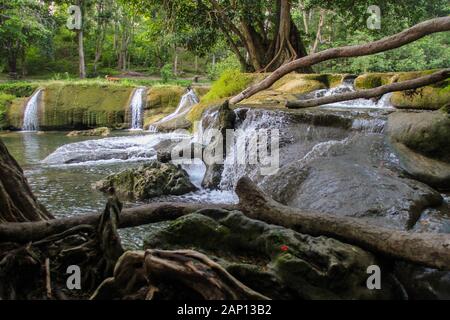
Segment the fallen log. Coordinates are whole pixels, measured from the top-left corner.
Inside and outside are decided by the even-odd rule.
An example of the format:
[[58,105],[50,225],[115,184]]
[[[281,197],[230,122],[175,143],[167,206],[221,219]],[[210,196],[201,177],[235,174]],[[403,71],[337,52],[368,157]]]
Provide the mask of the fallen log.
[[[24,243],[37,241],[55,234],[61,233],[74,227],[82,225],[87,225],[96,226],[100,218],[100,213],[83,215],[66,218],[35,222],[9,223],[0,224],[0,242],[13,242]],[[183,203],[166,203],[153,203],[133,208],[124,209],[121,214],[120,219],[119,228],[127,228],[165,221],[174,220],[182,216],[204,209],[220,209],[233,210],[237,207],[233,205]]]
[[429,267],[441,269],[450,269],[450,234],[415,233],[390,229],[368,224],[356,218],[336,216],[329,214],[306,211],[282,205],[271,198],[261,190],[248,178],[239,179],[236,190],[240,200],[239,207],[244,214],[251,218],[286,227],[299,232],[315,236],[328,236],[389,257],[398,258]]
[[321,62],[338,58],[346,58],[370,55],[394,49],[415,41],[433,33],[448,31],[450,30],[450,17],[442,17],[428,20],[427,20],[401,32],[370,43],[359,45],[334,48],[329,49],[303,57],[283,65],[276,70],[263,80],[247,88],[243,91],[235,96],[230,101],[231,104],[236,104],[252,96],[260,91],[270,88],[274,83],[285,75],[294,71],[317,64]]
[[439,82],[449,77],[450,73],[450,69],[444,69],[429,75],[410,80],[399,82],[370,89],[351,92],[341,94],[332,96],[328,96],[315,99],[292,101],[288,101],[286,105],[287,108],[301,108],[314,107],[327,104],[357,99],[362,98],[367,99],[375,97],[379,97],[387,93],[399,91],[411,90]]

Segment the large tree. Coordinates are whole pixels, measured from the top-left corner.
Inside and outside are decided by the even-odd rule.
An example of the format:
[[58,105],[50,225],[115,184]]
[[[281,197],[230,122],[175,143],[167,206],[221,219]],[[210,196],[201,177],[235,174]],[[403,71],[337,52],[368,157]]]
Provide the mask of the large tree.
[[[201,55],[207,52],[215,43],[218,38],[218,29],[227,41],[231,49],[236,55],[246,71],[273,71],[281,65],[307,54],[297,27],[291,19],[291,0],[256,0],[252,1],[240,0],[235,1],[227,0],[153,0],[149,1],[141,0],[133,0],[133,2],[140,11],[152,16],[156,13],[165,15],[166,26],[173,32],[178,33],[188,48]],[[309,67],[303,71],[310,71]]]

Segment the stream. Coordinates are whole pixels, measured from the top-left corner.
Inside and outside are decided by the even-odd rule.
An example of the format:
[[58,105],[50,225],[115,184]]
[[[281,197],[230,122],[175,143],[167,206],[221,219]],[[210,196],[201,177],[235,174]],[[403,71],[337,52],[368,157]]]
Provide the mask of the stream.
[[[398,161],[387,143],[384,134],[387,117],[392,110],[385,95],[379,102],[359,100],[310,109],[291,111],[284,111],[246,106],[236,109],[237,121],[236,125],[248,149],[253,147],[244,139],[259,129],[278,129],[280,137],[279,171],[275,174],[263,176],[259,165],[237,164],[231,161],[225,163],[219,190],[205,190],[200,187],[206,168],[202,162],[183,167],[200,191],[180,196],[167,196],[150,200],[155,201],[235,203],[239,200],[232,190],[240,177],[247,175],[275,199],[284,204],[307,210],[315,210],[337,215],[358,217],[374,224],[399,229],[410,229],[420,232],[450,232],[450,222],[449,195],[439,193],[425,185],[402,175]],[[64,217],[99,212],[105,207],[106,196],[92,188],[92,184],[113,173],[138,166],[156,158],[155,145],[164,140],[184,137],[177,133],[163,133],[126,130],[113,132],[109,138],[77,137],[67,137],[65,132],[20,132],[1,134],[3,141],[22,167],[34,193],[42,204],[57,217]],[[120,230],[125,247],[140,248],[147,229],[158,228],[164,223]],[[353,89],[347,82],[338,88],[314,92],[315,96],[334,94]],[[208,112],[203,116],[202,127],[207,128],[213,123],[216,114]],[[143,204],[142,202],[124,203],[128,207]]]

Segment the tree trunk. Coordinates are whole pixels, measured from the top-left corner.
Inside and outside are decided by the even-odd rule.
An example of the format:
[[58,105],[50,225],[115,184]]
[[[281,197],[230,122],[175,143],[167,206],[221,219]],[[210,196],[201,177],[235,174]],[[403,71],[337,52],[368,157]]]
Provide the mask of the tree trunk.
[[415,41],[433,33],[441,32],[450,30],[450,17],[443,17],[433,19],[423,22],[392,36],[387,37],[380,40],[362,45],[349,46],[330,49],[306,56],[283,65],[266,78],[260,82],[251,86],[229,100],[231,104],[236,104],[247,98],[248,98],[261,91],[270,88],[274,83],[285,75],[291,72],[314,65],[321,62],[333,59],[340,58],[356,57],[374,54],[394,49]]
[[287,102],[286,107],[291,108],[303,108],[312,107],[343,101],[345,101],[363,98],[367,99],[375,97],[379,97],[387,93],[392,92],[416,89],[425,86],[439,82],[448,78],[450,74],[450,69],[444,69],[429,75],[414,79],[382,86],[372,89],[350,92],[332,96],[327,96],[320,98],[307,100],[291,101]]
[[52,215],[46,211],[46,209],[38,203],[33,195],[26,179],[23,174],[22,170],[18,164],[10,154],[1,140],[0,141],[0,220],[0,224],[7,222],[14,222],[37,221],[52,219]]
[[86,78],[85,58],[84,51],[84,41],[83,30],[79,30],[77,33],[78,40],[78,44],[79,64],[79,75],[80,79],[82,79]]

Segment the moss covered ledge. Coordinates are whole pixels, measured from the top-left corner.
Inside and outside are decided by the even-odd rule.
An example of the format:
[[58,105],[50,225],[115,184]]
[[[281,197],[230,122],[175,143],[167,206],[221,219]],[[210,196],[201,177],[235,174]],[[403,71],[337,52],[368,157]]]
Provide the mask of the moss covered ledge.
[[[450,101],[450,78],[446,79],[446,80],[433,85],[423,87],[418,89],[401,92],[394,92],[391,98],[391,102],[394,107],[402,109],[416,109],[437,110],[441,108]],[[361,75],[355,79],[355,88],[359,90],[375,88],[376,87],[402,81],[410,80],[433,73],[435,70],[428,70],[424,71],[405,72],[389,73],[369,73]]]

